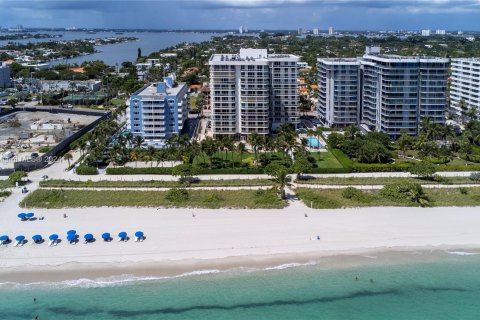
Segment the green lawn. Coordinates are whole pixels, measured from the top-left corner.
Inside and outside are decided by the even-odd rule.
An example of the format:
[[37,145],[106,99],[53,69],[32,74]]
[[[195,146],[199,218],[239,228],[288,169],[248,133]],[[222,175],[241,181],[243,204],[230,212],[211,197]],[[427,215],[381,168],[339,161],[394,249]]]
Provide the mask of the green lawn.
[[[40,187],[71,188],[177,188],[183,186],[179,181],[163,181],[159,180],[137,181],[111,181],[107,180],[97,181],[84,181],[62,180],[49,180],[40,182]],[[190,187],[217,187],[240,186],[273,186],[273,181],[269,179],[236,179],[234,180],[201,180],[198,182],[190,184]]]
[[178,201],[174,200],[169,200],[170,191],[138,191],[122,190],[114,191],[76,190],[54,190],[38,189],[27,196],[19,205],[23,208],[65,208],[88,207],[167,207],[210,208],[214,209],[221,208],[246,208],[250,209],[263,208],[279,209],[286,206],[286,202],[281,200],[274,191],[268,190],[237,190],[233,191],[195,190],[188,190],[188,199]]
[[343,168],[342,164],[336,158],[328,149],[327,152],[315,152],[310,154],[316,159],[316,163],[319,169],[320,168]]
[[4,201],[5,199],[6,198],[11,195],[11,191],[0,190],[0,202]]
[[435,181],[427,180],[416,178],[401,178],[377,177],[379,178],[371,177],[350,177],[346,178],[338,177],[327,177],[323,178],[319,177],[321,178],[317,178],[306,180],[297,180],[296,182],[299,184],[328,185],[384,185],[390,183],[404,181],[408,181],[421,184],[480,184],[480,181],[474,181],[467,177],[444,177],[440,180]]
[[[335,189],[313,189],[299,188],[296,193],[302,201],[308,206],[317,209],[333,209],[363,207],[395,206],[414,207],[420,206],[415,203],[407,201],[397,201],[384,197],[380,194],[380,190],[364,190],[363,195],[361,199],[348,199],[342,196],[343,190]],[[449,189],[425,189],[425,192],[428,197],[430,202],[430,206],[437,207],[447,207],[456,206],[460,207],[469,206],[480,206],[480,188],[466,188],[463,194],[460,188],[453,188]]]
[[121,106],[125,105],[125,100],[123,99],[114,98],[110,100],[110,104],[116,106]]
[[0,180],[0,190],[3,189],[12,187],[14,186],[8,179],[6,180]]

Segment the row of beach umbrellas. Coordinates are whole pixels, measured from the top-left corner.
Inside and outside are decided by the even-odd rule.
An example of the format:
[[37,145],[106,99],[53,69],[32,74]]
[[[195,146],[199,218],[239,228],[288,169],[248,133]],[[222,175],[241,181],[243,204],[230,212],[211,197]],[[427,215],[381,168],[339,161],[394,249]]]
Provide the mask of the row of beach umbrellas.
[[[69,230],[66,237],[69,242],[73,244],[77,242],[78,237],[76,230]],[[49,245],[57,245],[59,238],[59,234],[52,234],[48,237],[49,241]],[[136,241],[142,242],[146,238],[142,231],[138,231],[134,233]],[[15,237],[16,242],[15,246],[22,245],[24,244],[26,238],[22,234]],[[123,231],[118,234],[118,241],[128,241],[128,233]],[[38,234],[32,236],[33,242],[38,244],[43,243],[44,240],[42,236]],[[90,233],[84,235],[85,244],[94,241],[94,235]],[[0,245],[6,244],[10,242],[10,239],[8,235],[2,235],[0,238]],[[107,242],[112,240],[110,233],[106,232],[101,235],[102,239]]]
[[19,218],[23,221],[26,221],[32,219],[34,217],[34,213],[33,212],[27,213],[22,213],[24,212],[20,213],[16,216]]

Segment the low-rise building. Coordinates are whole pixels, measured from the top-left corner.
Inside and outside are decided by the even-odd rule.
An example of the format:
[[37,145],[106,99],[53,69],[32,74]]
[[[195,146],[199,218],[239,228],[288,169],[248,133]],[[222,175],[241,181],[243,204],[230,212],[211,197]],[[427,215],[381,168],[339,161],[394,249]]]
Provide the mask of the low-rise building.
[[94,92],[99,91],[102,85],[102,82],[98,80],[87,80],[83,81],[65,80],[38,80],[36,83],[37,88],[42,91],[47,92],[51,91],[56,92],[63,90],[66,91],[89,91]]
[[128,124],[133,135],[142,137],[149,145],[157,146],[161,147],[166,139],[173,134],[180,134],[187,119],[189,106],[188,101],[188,86],[184,83],[176,83],[173,76],[164,77],[164,82],[158,82],[147,85],[133,94],[130,98],[128,111],[129,117]]

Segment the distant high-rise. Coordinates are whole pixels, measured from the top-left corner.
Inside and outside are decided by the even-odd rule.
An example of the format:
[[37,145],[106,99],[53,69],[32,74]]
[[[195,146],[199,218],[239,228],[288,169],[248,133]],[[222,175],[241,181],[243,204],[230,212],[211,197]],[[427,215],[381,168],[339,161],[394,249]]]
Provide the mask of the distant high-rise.
[[11,87],[11,76],[10,67],[8,64],[1,62],[0,63],[0,88],[6,88]]
[[430,36],[431,32],[431,30],[427,30],[429,29],[425,30],[422,30],[421,33],[422,36]]
[[240,26],[239,29],[239,34],[243,34],[244,31],[243,26]]
[[319,35],[320,31],[319,28],[314,28],[313,31],[314,36],[315,35]]
[[436,35],[445,35],[446,33],[446,31],[441,29],[437,29],[436,31]]
[[328,30],[328,34],[331,35],[335,34],[334,33],[334,29],[331,25]]
[[299,57],[287,54],[268,54],[266,49],[240,49],[240,54],[214,54],[210,59],[210,77],[212,121],[212,131],[214,136],[223,135],[231,135],[238,136],[244,141],[249,134],[255,133],[260,134],[269,134],[270,130],[274,130],[284,123],[298,124],[299,120],[298,69],[297,65]]
[[298,35],[303,35],[305,32],[304,28],[300,28],[302,27],[298,28]]
[[450,100],[452,111],[454,111],[457,116],[460,116],[473,107],[480,109],[480,58],[464,58],[460,59],[452,59],[451,68],[451,77]]

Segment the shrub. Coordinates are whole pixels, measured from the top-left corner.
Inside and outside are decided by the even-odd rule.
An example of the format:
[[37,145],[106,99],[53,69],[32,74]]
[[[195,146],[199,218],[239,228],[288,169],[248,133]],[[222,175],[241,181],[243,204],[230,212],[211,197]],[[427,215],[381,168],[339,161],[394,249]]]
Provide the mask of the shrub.
[[342,196],[343,198],[353,200],[364,203],[367,203],[371,201],[371,198],[361,190],[353,187],[348,187],[342,191]]
[[342,191],[342,197],[346,199],[353,199],[358,197],[362,195],[363,194],[362,191],[356,188],[352,187],[348,187]]
[[97,175],[98,173],[98,171],[96,167],[89,166],[85,165],[81,165],[77,167],[75,171],[78,175]]
[[434,175],[436,171],[436,167],[433,164],[426,161],[422,161],[412,166],[409,171],[412,175],[416,175],[420,178],[425,179],[432,180]]
[[381,191],[381,195],[387,198],[401,202],[407,201],[416,203],[423,207],[428,205],[429,201],[421,185],[407,181],[403,181],[401,182],[397,182],[385,185]]
[[18,182],[20,182],[22,178],[27,177],[27,173],[23,171],[18,171],[11,173],[8,178],[9,182],[13,185],[14,185]]
[[174,188],[169,190],[168,190],[165,197],[168,201],[175,204],[182,203],[188,201],[189,197],[189,194],[187,190],[183,189]]
[[46,153],[52,149],[49,147],[42,147],[38,149],[38,152],[41,153]]
[[459,188],[460,193],[464,195],[466,195],[470,192],[469,191],[467,188],[463,187],[460,187],[462,188]]
[[266,190],[260,189],[255,191],[254,197],[254,201],[255,205],[266,205],[277,202],[278,200],[278,196],[275,190],[274,189]]
[[204,203],[209,204],[216,204],[224,200],[219,194],[215,193],[210,193],[203,201]]
[[472,172],[469,177],[471,179],[469,180],[476,181],[480,181],[480,172]]

